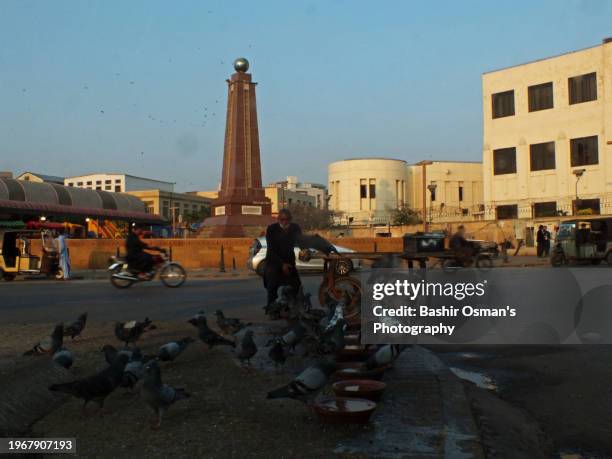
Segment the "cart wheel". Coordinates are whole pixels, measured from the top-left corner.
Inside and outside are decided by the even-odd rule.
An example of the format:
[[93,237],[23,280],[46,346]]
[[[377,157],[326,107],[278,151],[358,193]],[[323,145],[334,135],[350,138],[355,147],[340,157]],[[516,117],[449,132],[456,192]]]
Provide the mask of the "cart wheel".
[[6,281],[12,281],[16,278],[16,274],[10,273],[5,272],[0,270],[0,278],[4,279]]
[[562,252],[555,252],[551,258],[551,265],[554,267],[560,267],[565,262],[565,258]]
[[338,301],[342,298],[345,292],[347,292],[351,298],[350,304],[345,305],[344,314],[345,319],[355,318],[359,318],[360,314],[362,290],[361,282],[357,279],[350,277],[343,277],[335,280],[332,289],[328,288],[327,280],[323,281],[319,289],[319,302],[321,306],[325,306],[329,298]]
[[62,269],[63,268],[58,268],[54,275],[54,277],[56,280],[60,280],[64,278],[64,273]]
[[609,266],[612,266],[612,251],[611,251],[607,253],[605,258],[606,262]]
[[489,270],[493,268],[493,263],[490,257],[486,256],[480,256],[476,258],[475,264],[478,269],[482,271],[484,271]]

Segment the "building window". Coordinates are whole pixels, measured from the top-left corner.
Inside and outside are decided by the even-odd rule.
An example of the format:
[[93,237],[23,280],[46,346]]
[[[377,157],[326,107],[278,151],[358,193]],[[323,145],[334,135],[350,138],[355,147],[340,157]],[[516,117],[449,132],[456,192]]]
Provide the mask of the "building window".
[[77,182],[77,186],[80,187],[84,186],[83,185],[83,182]]
[[573,77],[568,79],[569,95],[569,104],[576,104],[596,100],[597,98],[597,88],[596,73],[592,73]]
[[534,218],[547,217],[553,217],[558,215],[557,210],[557,204],[554,200],[550,202],[544,202],[534,203],[533,208],[533,212]]
[[105,184],[107,185],[112,183],[112,180],[105,180]]
[[501,205],[496,207],[496,218],[500,220],[505,219],[514,219],[518,218],[518,205]]
[[115,192],[121,192],[121,187],[120,185],[116,185],[115,188]]
[[70,182],[69,181],[68,186],[73,187],[74,185],[74,183],[72,182]]
[[571,158],[571,165],[572,167],[598,164],[598,136],[587,137],[572,139],[570,140]]
[[533,171],[548,170],[555,169],[556,165],[555,158],[555,142],[546,142],[544,143],[534,144],[530,145],[530,170]]
[[106,191],[110,191],[112,190],[112,186],[110,185],[105,185],[105,189]]
[[102,186],[101,185],[97,185],[99,186],[96,186],[96,190],[102,190]]
[[121,184],[121,179],[115,179],[115,183],[119,184],[120,182]]
[[85,183],[89,186],[93,185],[92,184],[92,181],[88,181]]
[[499,118],[503,117],[512,116],[515,114],[514,97],[514,90],[497,93],[492,95],[492,108],[493,118]]
[[579,213],[585,215],[591,214],[594,215],[600,215],[600,201],[599,197],[594,199],[578,199],[573,201],[573,206],[575,210],[575,214]]
[[101,180],[97,180],[96,183],[96,185],[101,185],[102,184]]
[[458,190],[458,199],[460,202],[463,201],[464,197],[464,189],[462,185],[459,185]]
[[363,199],[367,198],[367,183],[365,179],[361,179],[360,182],[360,198]]
[[376,183],[375,179],[370,179],[369,188],[369,195],[370,199],[375,199],[376,197]]
[[[435,202],[436,200],[436,195],[437,187],[433,187],[429,188],[431,202]],[[435,185],[435,182],[432,182],[431,185]]]
[[528,87],[528,104],[530,112],[554,108],[553,107],[553,82],[545,83]]
[[494,175],[499,175],[516,173],[516,148],[514,147],[507,148],[497,149],[493,151],[493,157]]

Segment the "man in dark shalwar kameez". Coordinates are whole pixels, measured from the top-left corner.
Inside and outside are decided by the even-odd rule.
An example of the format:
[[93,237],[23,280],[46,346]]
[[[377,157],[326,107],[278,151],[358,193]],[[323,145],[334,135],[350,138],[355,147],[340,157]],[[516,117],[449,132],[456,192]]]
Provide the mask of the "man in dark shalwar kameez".
[[297,291],[301,285],[301,281],[296,268],[296,261],[294,248],[298,246],[302,234],[300,226],[292,221],[291,212],[287,209],[281,209],[278,214],[278,221],[268,226],[266,233],[267,250],[266,255],[266,264],[264,274],[264,286],[267,291],[267,304],[270,305],[277,299],[277,291],[280,286],[285,285],[289,285]]

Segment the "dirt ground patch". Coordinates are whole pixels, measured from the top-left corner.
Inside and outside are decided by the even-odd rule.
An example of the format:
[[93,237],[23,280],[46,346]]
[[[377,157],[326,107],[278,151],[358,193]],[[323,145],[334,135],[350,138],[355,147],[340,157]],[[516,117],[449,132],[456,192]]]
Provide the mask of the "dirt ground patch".
[[[218,458],[239,457],[330,457],[340,440],[358,434],[363,427],[338,427],[321,424],[302,403],[289,400],[265,400],[267,391],[288,382],[294,375],[257,372],[246,372],[238,366],[229,352],[219,349],[209,350],[198,340],[173,363],[162,363],[162,379],[175,387],[183,387],[191,394],[191,398],[173,405],[164,418],[161,431],[151,430],[152,412],[144,405],[139,397],[119,388],[107,400],[103,416],[95,415],[83,417],[81,413],[82,401],[70,398],[57,409],[34,424],[30,435],[44,437],[77,437],[78,456],[99,457],[165,457],[169,456]],[[106,365],[101,349],[103,344],[109,343],[119,347],[112,331],[112,323],[94,323],[88,324],[83,341],[65,342],[75,355],[73,374],[77,377],[90,374]],[[0,350],[0,377],[9,377],[14,369],[24,364],[26,357],[15,358],[32,344],[51,330],[52,324],[31,326],[14,325],[2,328],[2,346]],[[188,324],[163,322],[138,343],[144,354],[155,352],[160,344],[186,336],[196,336],[195,329]],[[355,455],[336,457],[361,457]]]

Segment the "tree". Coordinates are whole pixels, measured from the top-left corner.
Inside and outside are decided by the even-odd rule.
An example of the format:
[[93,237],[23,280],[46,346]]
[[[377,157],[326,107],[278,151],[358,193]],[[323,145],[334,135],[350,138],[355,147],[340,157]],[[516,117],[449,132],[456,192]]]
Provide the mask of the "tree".
[[327,210],[311,206],[300,204],[290,204],[288,207],[292,214],[294,222],[300,225],[301,228],[306,231],[310,230],[325,229],[330,227],[332,222],[331,213]]
[[193,212],[185,212],[183,215],[183,222],[189,225],[195,223],[199,223],[203,221],[203,220],[211,215],[210,207],[205,207],[204,210],[200,210]]
[[392,211],[391,216],[391,220],[393,225],[414,225],[422,223],[422,220],[416,212],[412,209],[406,206],[402,206]]

